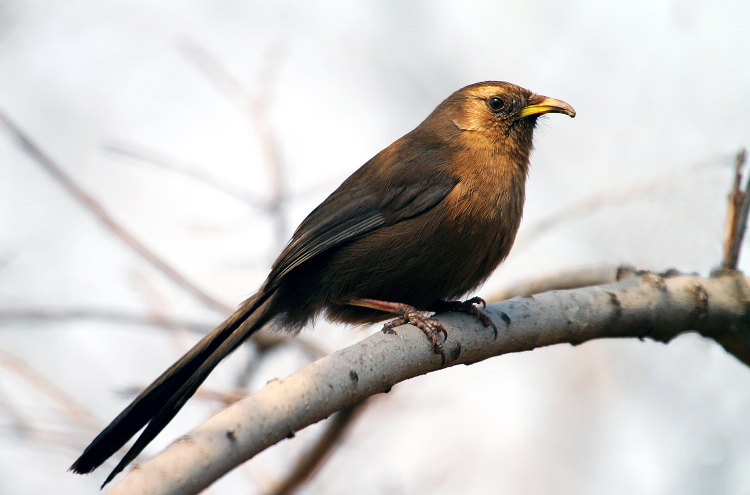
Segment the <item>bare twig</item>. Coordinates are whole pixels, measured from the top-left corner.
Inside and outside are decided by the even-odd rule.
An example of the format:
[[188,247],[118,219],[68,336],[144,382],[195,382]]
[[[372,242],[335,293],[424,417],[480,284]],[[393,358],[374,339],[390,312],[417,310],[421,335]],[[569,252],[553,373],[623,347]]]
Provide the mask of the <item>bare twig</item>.
[[271,125],[266,101],[271,101],[270,93],[274,86],[275,78],[279,65],[279,58],[277,54],[271,53],[267,58],[268,66],[261,74],[261,90],[258,95],[251,94],[240,81],[231,74],[217,58],[196,43],[187,41],[182,44],[182,51],[215,86],[220,91],[234,103],[256,131],[263,158],[263,162],[267,168],[271,183],[271,195],[266,208],[274,219],[276,234],[277,246],[281,246],[286,240],[288,233],[285,216],[282,209],[287,197],[286,187],[284,179],[284,165],[279,141]]
[[[183,328],[195,333],[204,335],[207,329],[215,326],[215,322],[204,322],[185,319],[173,318],[164,316],[157,321],[153,317],[112,310],[106,310],[91,308],[48,309],[32,308],[0,309],[0,321],[26,320],[49,321],[54,323],[64,320],[93,319],[127,325],[146,326],[162,328]],[[298,346],[313,357],[325,355],[324,350],[312,341],[301,335],[291,340],[287,335],[269,330],[263,329],[254,336],[252,341],[261,352],[282,344],[290,344]]]
[[265,210],[269,208],[268,202],[258,201],[251,192],[237,187],[233,184],[222,181],[198,167],[183,163],[155,152],[132,144],[112,143],[101,146],[104,151],[114,155],[130,159],[135,163],[143,163],[152,165],[174,173],[182,175],[234,198],[254,208]]
[[[41,452],[48,453],[53,445],[63,447],[66,455],[75,450],[80,449],[80,439],[77,432],[72,432],[68,429],[63,430],[41,427],[37,425],[31,425],[22,431],[24,444],[36,443],[38,448],[42,449]],[[19,433],[15,427],[0,424],[0,433],[5,439],[12,434]],[[59,467],[54,467],[53,470],[59,470]],[[39,469],[43,466],[40,462]]]
[[733,185],[728,197],[728,204],[724,238],[722,268],[724,270],[736,270],[746,227],[748,211],[750,207],[750,177],[743,192],[741,188],[742,172],[746,157],[746,150],[742,149],[736,156]]
[[11,422],[16,434],[24,435],[24,436],[31,432],[33,428],[27,418],[28,414],[19,410],[3,392],[3,390],[0,386],[0,410],[4,411],[2,417],[6,418]]
[[[592,339],[621,337],[644,338],[667,342],[683,332],[694,331],[715,340],[744,363],[750,366],[750,324],[746,315],[750,292],[747,281],[735,272],[709,278],[693,276],[663,276],[643,272],[612,284],[518,298],[488,306],[487,312],[503,330],[496,337],[474,318],[458,314],[441,315],[440,320],[449,333],[445,343],[446,365],[470,364],[505,353],[526,351],[559,343],[579,344]],[[159,455],[129,472],[109,493],[198,493],[229,470],[291,434],[369,396],[386,391],[403,380],[442,369],[440,357],[435,355],[420,329],[406,325],[398,328],[396,336],[379,332],[356,344],[333,354],[282,380],[272,381],[256,393],[232,405],[174,443]],[[503,313],[511,320],[509,325],[499,316]]]
[[214,327],[215,323],[165,317],[158,321],[149,316],[129,313],[115,310],[105,310],[93,308],[72,308],[55,310],[46,308],[42,309],[37,308],[0,309],[0,320],[32,320],[56,322],[67,320],[86,320],[90,319],[110,322],[127,325],[167,327],[175,327],[184,328],[196,333],[205,334],[206,329]]
[[4,112],[0,111],[0,119],[19,142],[22,148],[47,172],[77,201],[89,212],[93,215],[118,238],[142,258],[184,290],[191,294],[208,306],[222,313],[230,313],[232,309],[202,290],[144,244],[118,222],[103,206],[80,186],[58,165],[35,144],[28,135],[21,130]]
[[[280,199],[272,200],[264,200],[256,198],[253,192],[235,186],[231,183],[223,181],[204,171],[198,166],[189,164],[135,144],[120,142],[114,142],[102,145],[102,150],[113,155],[123,157],[134,163],[148,164],[170,172],[182,175],[195,181],[202,185],[213,189],[234,198],[255,209],[266,211],[272,210],[276,204],[280,203]],[[324,179],[312,184],[308,184],[302,189],[295,192],[293,196],[296,199],[314,195],[318,196],[329,187],[331,180]],[[289,202],[292,198],[292,194],[287,194],[283,201]],[[3,264],[4,258],[0,255],[0,268]]]
[[637,198],[658,196],[661,191],[675,187],[674,175],[680,172],[700,170],[716,163],[714,159],[694,164],[687,169],[681,168],[679,172],[673,171],[662,174],[647,182],[639,181],[629,184],[621,184],[612,189],[598,192],[557,210],[549,216],[522,228],[514,244],[514,251],[517,252],[535,241],[550,230],[567,221],[571,221],[585,216],[602,208],[630,202]]
[[182,354],[187,351],[190,347],[186,342],[184,328],[177,325],[172,325],[170,320],[164,312],[168,307],[168,303],[163,296],[162,292],[156,287],[151,278],[145,274],[138,272],[134,278],[134,284],[138,291],[141,297],[142,303],[148,314],[158,328],[163,329],[168,335],[178,355]]
[[64,411],[73,419],[78,422],[94,428],[99,428],[100,426],[86,409],[56,385],[38,372],[29,364],[19,357],[5,350],[0,349],[0,363],[7,369],[13,372],[41,394],[49,399]]

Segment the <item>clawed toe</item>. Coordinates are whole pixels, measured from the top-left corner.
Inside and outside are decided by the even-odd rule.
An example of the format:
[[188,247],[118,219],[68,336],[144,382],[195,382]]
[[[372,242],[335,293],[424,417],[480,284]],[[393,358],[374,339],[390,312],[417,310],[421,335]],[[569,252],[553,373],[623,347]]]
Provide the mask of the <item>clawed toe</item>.
[[[443,343],[447,338],[447,331],[436,321],[425,316],[417,310],[413,309],[411,310],[405,310],[402,316],[389,322],[384,325],[383,330],[386,333],[395,333],[392,328],[408,323],[413,325],[422,330],[431,341],[433,346],[434,353],[441,356],[441,365],[445,363],[445,355]],[[443,338],[441,341],[441,333]]]
[[[414,307],[403,303],[396,303],[372,299],[364,299],[360,298],[347,301],[348,304],[380,310],[395,314],[399,317],[385,324],[382,329],[383,333],[391,334],[395,333],[393,329],[398,326],[408,323],[421,329],[432,343],[434,352],[441,356],[443,365],[445,361],[445,354],[443,344],[447,339],[447,332],[443,326],[435,320],[427,317]],[[492,327],[495,340],[499,332],[494,322],[483,311],[486,307],[486,301],[480,297],[474,297],[465,301],[437,301],[425,310],[437,312],[462,312],[472,315],[486,327]],[[500,317],[510,326],[510,319],[507,314],[500,312]],[[476,306],[481,304],[481,310]]]
[[[440,301],[431,308],[437,312],[462,312],[472,315],[486,327],[492,327],[494,334],[495,340],[498,335],[498,329],[494,322],[483,311],[476,307],[477,304],[482,304],[482,309],[486,309],[486,301],[482,298],[476,296],[465,301]],[[510,324],[510,319],[503,312],[501,316],[506,323]]]
[[408,323],[407,319],[403,317],[399,317],[384,324],[382,330],[383,333],[392,335],[396,334],[395,330],[392,330],[396,327]]
[[478,296],[476,296],[472,298],[463,302],[462,304],[469,305],[473,305],[480,304],[482,305],[482,309],[486,309],[487,304],[485,300]]

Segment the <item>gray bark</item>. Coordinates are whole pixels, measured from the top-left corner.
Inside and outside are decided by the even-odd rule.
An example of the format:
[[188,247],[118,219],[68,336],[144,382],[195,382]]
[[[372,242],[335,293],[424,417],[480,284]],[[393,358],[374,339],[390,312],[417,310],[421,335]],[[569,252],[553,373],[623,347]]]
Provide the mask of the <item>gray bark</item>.
[[[461,314],[443,314],[438,318],[449,333],[445,345],[446,361],[444,367],[421,330],[408,325],[397,327],[395,334],[376,333],[356,344],[317,361],[289,377],[269,382],[264,388],[220,412],[153,458],[129,472],[109,493],[179,494],[198,493],[228,471],[297,431],[374,394],[385,392],[401,381],[450,366],[473,363],[495,356],[556,344],[578,344],[597,338],[648,338],[666,343],[683,332],[694,331],[716,341],[743,363],[750,365],[750,291],[746,279],[736,272],[729,272],[712,278],[678,275],[666,276],[645,272],[626,272],[623,279],[611,284],[518,297],[488,306],[486,311],[500,329],[498,337],[472,317]],[[510,318],[510,325],[502,317],[503,313]]]

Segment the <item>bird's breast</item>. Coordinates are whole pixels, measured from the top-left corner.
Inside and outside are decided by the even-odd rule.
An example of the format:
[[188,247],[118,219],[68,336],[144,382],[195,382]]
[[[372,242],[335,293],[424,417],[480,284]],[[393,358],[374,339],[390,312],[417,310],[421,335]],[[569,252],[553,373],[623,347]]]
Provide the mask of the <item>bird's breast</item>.
[[445,206],[451,225],[439,230],[453,228],[457,246],[454,248],[463,252],[462,262],[465,266],[457,272],[463,275],[459,289],[465,292],[474,288],[486,279],[509,253],[519,227],[524,203],[524,174],[506,174],[490,168],[486,174],[469,175],[465,174],[454,190],[446,197]]

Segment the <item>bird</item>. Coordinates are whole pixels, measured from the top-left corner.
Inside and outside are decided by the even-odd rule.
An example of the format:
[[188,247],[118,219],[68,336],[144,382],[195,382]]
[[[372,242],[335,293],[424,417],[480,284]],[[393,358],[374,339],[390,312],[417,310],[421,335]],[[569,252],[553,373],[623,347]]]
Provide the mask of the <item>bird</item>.
[[93,472],[143,428],[141,434],[105,480],[102,488],[121,472],[175,416],[219,362],[266,324],[295,333],[322,313],[331,321],[354,324],[373,323],[396,317],[384,326],[384,332],[409,322],[424,330],[435,352],[445,360],[442,343],[449,336],[439,322],[425,313],[460,310],[474,315],[486,326],[492,326],[497,337],[497,326],[477,307],[485,301],[477,297],[464,301],[457,300],[482,284],[508,254],[521,222],[534,129],[541,114],[558,113],[576,117],[571,105],[507,82],[487,81],[462,87],[439,104],[424,121],[363,164],[303,220],[275,262],[260,289],[153,382],[96,437],[69,469],[80,474]]

